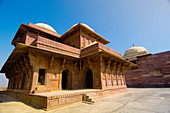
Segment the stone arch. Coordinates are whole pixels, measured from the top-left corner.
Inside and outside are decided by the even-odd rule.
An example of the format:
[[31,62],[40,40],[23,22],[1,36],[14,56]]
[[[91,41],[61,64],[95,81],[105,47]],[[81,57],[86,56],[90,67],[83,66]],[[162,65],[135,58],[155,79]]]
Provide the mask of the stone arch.
[[87,88],[93,88],[93,82],[94,84],[93,77],[93,73],[91,69],[90,68],[86,68],[85,72],[84,83],[84,87]]
[[72,78],[71,73],[67,68],[63,70],[62,75],[62,89],[71,89],[72,87]]
[[68,76],[69,71],[67,69],[63,71],[62,74],[62,89],[67,89]]

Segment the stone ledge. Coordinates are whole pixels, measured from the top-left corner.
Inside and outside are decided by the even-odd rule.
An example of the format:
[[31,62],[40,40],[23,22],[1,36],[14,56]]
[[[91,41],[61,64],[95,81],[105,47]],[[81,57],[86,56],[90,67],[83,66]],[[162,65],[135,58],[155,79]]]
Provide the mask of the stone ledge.
[[137,77],[132,77],[132,79],[136,79],[135,80],[139,78]]
[[163,75],[163,78],[169,78],[170,76],[170,74],[166,75]]
[[170,61],[166,61],[166,64],[169,64],[170,62]]
[[162,74],[160,74],[156,73],[158,74],[153,74],[153,76],[162,76]]
[[144,74],[144,75],[141,76],[143,77],[150,77],[152,75],[148,74]]

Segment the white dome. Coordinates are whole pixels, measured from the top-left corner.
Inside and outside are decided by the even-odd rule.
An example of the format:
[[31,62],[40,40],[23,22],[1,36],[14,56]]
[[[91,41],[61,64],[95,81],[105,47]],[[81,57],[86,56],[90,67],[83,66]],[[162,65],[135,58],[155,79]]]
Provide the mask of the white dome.
[[54,30],[55,29],[50,26],[50,25],[43,23],[36,23],[35,25],[39,26],[40,27],[44,28],[53,32],[58,33]]
[[[90,30],[94,32],[94,30],[86,24],[82,23],[79,23]],[[69,30],[72,28],[78,24],[74,24]]]
[[148,52],[146,49],[147,48],[142,47],[134,46],[132,47],[127,50],[126,50],[124,55],[133,54],[143,52],[149,53]]
[[147,48],[136,46],[134,46],[126,50],[123,56],[123,58],[130,60],[135,60],[137,56],[140,56],[145,55],[150,53],[145,49]]

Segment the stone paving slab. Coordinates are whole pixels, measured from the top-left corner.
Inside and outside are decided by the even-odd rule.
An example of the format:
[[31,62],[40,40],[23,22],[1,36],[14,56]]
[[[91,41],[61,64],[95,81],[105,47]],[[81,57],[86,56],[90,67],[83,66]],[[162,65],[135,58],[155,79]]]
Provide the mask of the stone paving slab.
[[82,103],[78,103],[63,107],[47,111],[41,110],[43,109],[38,109],[23,103],[5,94],[0,94],[0,113],[49,113],[170,113],[170,88],[128,88],[127,92],[125,93],[117,94],[105,97],[96,103],[92,104],[93,105]]
[[68,90],[56,91],[44,93],[38,93],[33,95],[47,96],[52,96],[61,95],[72,94],[79,93],[90,92],[101,91],[103,90],[97,89],[82,89],[78,90]]

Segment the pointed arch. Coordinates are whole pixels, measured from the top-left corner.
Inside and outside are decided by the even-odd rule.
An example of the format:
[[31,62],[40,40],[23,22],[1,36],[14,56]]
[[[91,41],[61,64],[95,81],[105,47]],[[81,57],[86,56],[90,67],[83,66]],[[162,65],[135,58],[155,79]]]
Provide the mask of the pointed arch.
[[66,71],[65,69],[62,73],[62,89],[67,89],[68,77],[69,72],[67,68]]
[[85,72],[85,77],[84,81],[85,85],[85,88],[93,88],[93,73],[91,69],[87,68]]

